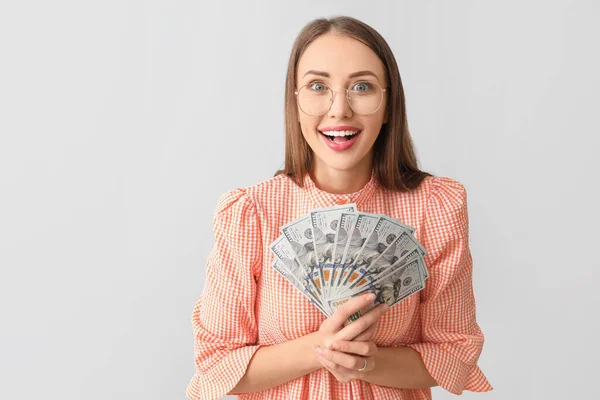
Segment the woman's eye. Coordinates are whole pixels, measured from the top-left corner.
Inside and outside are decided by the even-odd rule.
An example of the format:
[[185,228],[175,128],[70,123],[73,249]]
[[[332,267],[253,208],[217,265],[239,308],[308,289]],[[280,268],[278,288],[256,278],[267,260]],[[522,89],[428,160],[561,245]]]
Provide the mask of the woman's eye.
[[356,91],[368,91],[372,89],[373,85],[368,82],[358,82],[352,86],[351,90]]
[[328,87],[323,84],[318,82],[314,82],[309,85],[309,88],[314,91],[322,91],[328,89],[326,88]]

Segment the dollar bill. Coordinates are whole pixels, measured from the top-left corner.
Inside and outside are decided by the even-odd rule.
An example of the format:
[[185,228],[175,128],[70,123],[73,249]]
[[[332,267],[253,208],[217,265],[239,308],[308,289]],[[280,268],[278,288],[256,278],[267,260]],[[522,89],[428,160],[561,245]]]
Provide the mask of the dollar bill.
[[[371,262],[359,264],[353,271],[352,275],[348,277],[345,291],[354,289],[358,283],[365,279],[373,281],[383,274],[390,268],[397,263],[398,260],[411,261],[415,258],[424,256],[423,252],[414,237],[408,231],[402,231],[376,259]],[[424,262],[420,264],[424,278],[427,279],[429,275]]]
[[[367,306],[357,311],[348,317],[347,321],[343,324],[346,325],[354,321],[369,311],[378,304],[374,302]],[[348,296],[350,297],[332,299],[328,301],[328,305],[332,310],[336,310],[340,308],[344,304],[353,298],[352,296]]]
[[368,292],[374,293],[376,296],[375,305],[386,303],[391,307],[407,297],[423,289],[424,287],[424,279],[421,273],[422,269],[418,264],[423,261],[420,257],[406,264],[402,267],[392,270],[386,275],[364,287],[359,290],[346,294],[341,297],[327,300],[328,306],[333,313],[346,302],[350,299]]
[[[358,264],[363,264],[366,259],[370,260],[369,255],[376,244],[376,239],[372,234],[381,216],[377,214],[358,212],[355,226],[349,239],[349,242],[344,257],[343,256],[345,266],[344,270],[340,273],[334,292],[339,292],[339,288],[347,283],[347,279]],[[365,249],[367,254],[363,255]]]
[[319,271],[321,280],[323,283],[323,291],[327,297],[329,295],[328,285],[330,280],[330,276],[333,271],[333,254],[335,247],[335,240],[341,212],[354,212],[357,204],[351,203],[320,209],[316,209],[309,212],[313,233],[312,235],[317,263],[317,270]]
[[342,212],[340,216],[337,233],[336,233],[334,250],[332,256],[333,270],[330,276],[330,281],[328,285],[331,294],[335,293],[335,284],[343,273],[345,266],[344,262],[346,253],[347,246],[349,245],[351,236],[355,227],[358,214],[353,212],[352,213]]
[[383,218],[379,221],[381,226],[377,229],[383,232],[391,232],[395,231],[398,232],[403,231],[407,231],[414,235],[415,228],[409,225],[403,223],[399,220],[383,214],[376,214]]
[[302,277],[298,277],[292,272],[288,268],[285,262],[279,258],[275,257],[272,265],[276,271],[277,271],[291,284],[299,291],[309,299],[311,303],[317,307],[321,312],[327,316],[331,316],[330,312],[326,311],[317,295],[316,291],[308,285],[308,281],[299,281]]
[[292,245],[285,236],[281,235],[270,245],[270,249],[275,256],[290,274],[294,276],[296,281],[301,285],[303,292],[310,292],[314,298],[318,300],[319,304],[323,305],[325,297],[318,282],[315,282],[312,271],[303,264],[298,258],[292,247]]
[[[376,267],[374,268],[367,269],[361,268],[356,269],[345,287],[343,294],[350,292],[359,291],[364,287],[397,269],[412,261],[422,258],[420,251],[421,250],[416,248],[408,253],[406,253],[399,259],[388,265],[386,261],[380,260],[379,262],[372,264]],[[422,268],[423,263],[419,263],[419,267]]]
[[[378,225],[375,229],[378,233],[378,235],[381,240],[381,247],[385,248],[390,245],[401,232],[409,232],[414,239],[415,228],[403,223],[397,219],[385,215],[379,214],[382,218],[378,221]],[[415,242],[424,255],[428,254],[426,250],[415,238]]]
[[396,219],[385,215],[357,211],[355,203],[310,210],[308,214],[281,227],[282,235],[271,244],[271,251],[276,255],[272,265],[287,281],[306,296],[320,311],[329,316],[350,299],[366,292],[376,293],[376,302],[352,315],[349,321],[356,319],[376,305],[384,302],[393,305],[415,292],[423,289],[429,274],[423,258],[428,253],[414,236],[416,229]]
[[314,245],[312,226],[310,220],[310,216],[306,215],[281,227],[281,231],[283,235],[288,241],[299,262],[303,267],[306,273],[319,290],[319,295],[324,298],[322,274],[319,270],[319,265],[317,261]]

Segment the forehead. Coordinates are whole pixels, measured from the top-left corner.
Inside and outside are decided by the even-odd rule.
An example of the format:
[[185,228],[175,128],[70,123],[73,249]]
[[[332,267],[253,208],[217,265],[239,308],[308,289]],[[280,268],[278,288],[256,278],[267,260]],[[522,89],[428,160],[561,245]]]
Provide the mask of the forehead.
[[315,70],[327,72],[331,75],[331,79],[340,79],[345,78],[350,74],[357,71],[370,70],[377,74],[380,82],[385,82],[385,77],[384,68],[381,61],[374,51],[358,40],[345,36],[334,34],[325,34],[316,39],[308,46],[298,62],[297,75],[297,79],[301,80],[305,73],[310,70]]

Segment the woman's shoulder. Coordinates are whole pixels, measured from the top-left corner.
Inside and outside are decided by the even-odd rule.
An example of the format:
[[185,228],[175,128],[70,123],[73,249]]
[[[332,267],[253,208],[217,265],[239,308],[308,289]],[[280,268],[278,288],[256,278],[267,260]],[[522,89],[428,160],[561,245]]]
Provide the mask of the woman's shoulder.
[[257,200],[263,197],[275,194],[279,194],[283,191],[287,191],[289,192],[299,187],[285,174],[279,174],[269,178],[258,182],[244,189],[252,198]]
[[446,233],[452,235],[463,235],[468,228],[467,192],[464,184],[453,178],[442,176],[432,176],[426,178],[423,183],[426,194],[426,223],[431,227],[435,227],[435,230],[442,230]]
[[442,176],[429,176],[424,180],[423,185],[426,185],[426,190],[429,200],[433,200],[450,207],[456,207],[461,205],[466,202],[466,188],[461,182],[453,178]]
[[464,202],[466,198],[466,191],[464,185],[457,180],[452,178],[443,176],[427,175],[422,180],[419,185],[415,188],[406,192],[383,189],[383,197],[389,196],[396,197],[401,201],[408,201],[415,204],[416,209],[422,208],[416,205],[424,206],[431,205],[431,201],[442,204],[445,207],[453,207],[458,206]]
[[269,199],[288,199],[294,195],[298,187],[290,178],[283,174],[280,174],[245,187],[240,187],[230,190],[222,195],[219,200],[216,211],[217,214],[225,211],[236,205],[248,208],[255,208],[259,205],[269,201]]

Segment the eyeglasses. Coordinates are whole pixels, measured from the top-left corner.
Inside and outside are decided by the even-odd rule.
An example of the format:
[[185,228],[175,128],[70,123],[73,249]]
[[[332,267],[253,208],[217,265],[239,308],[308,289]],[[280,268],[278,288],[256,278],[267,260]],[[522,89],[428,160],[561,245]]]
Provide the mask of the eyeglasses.
[[333,104],[334,96],[334,91],[342,90],[345,91],[347,101],[352,110],[357,114],[362,115],[367,115],[375,113],[382,105],[384,93],[387,88],[382,88],[376,82],[362,81],[350,85],[347,89],[332,89],[320,82],[311,82],[294,92],[297,98],[299,108],[307,115],[315,116],[319,116],[328,112]]

